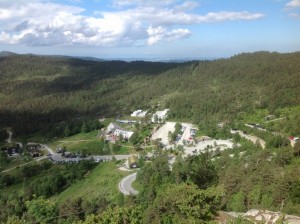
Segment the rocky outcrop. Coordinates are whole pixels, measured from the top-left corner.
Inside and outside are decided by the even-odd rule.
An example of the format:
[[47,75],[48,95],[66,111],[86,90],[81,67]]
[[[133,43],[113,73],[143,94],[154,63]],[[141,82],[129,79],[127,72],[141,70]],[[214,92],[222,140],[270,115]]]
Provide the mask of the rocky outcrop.
[[[251,221],[256,224],[257,223],[272,224],[279,223],[283,222],[281,223],[294,224],[300,224],[300,217],[297,216],[287,215],[283,213],[264,210],[251,209],[245,213],[228,212],[224,212],[227,216],[232,217],[228,219],[241,217],[250,221]],[[223,223],[222,221],[218,223]],[[226,222],[228,221],[227,219]]]

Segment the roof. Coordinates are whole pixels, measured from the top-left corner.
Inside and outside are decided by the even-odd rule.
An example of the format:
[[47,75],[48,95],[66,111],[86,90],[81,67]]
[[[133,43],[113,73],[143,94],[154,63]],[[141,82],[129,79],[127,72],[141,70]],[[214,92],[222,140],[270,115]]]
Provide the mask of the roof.
[[114,127],[110,130],[112,131],[113,130],[117,130],[115,129],[124,131],[128,132],[132,132],[130,131],[125,129],[114,123],[110,123],[109,127],[111,125]]
[[147,113],[147,111],[137,110],[138,111],[134,111],[131,115],[133,117],[144,117]]
[[156,113],[155,114],[159,117],[165,116],[169,110],[170,109],[166,109],[162,111],[156,111]]
[[111,123],[109,124],[113,126],[113,129],[117,129],[124,130],[123,128],[118,125],[114,123]]

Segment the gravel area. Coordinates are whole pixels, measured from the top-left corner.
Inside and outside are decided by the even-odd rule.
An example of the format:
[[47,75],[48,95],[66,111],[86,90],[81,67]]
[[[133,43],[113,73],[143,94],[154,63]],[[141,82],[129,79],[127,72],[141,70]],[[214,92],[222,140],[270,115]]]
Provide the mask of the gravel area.
[[161,139],[161,142],[165,145],[169,145],[168,135],[169,131],[174,132],[175,130],[175,126],[176,122],[166,122],[166,124],[165,124],[161,127],[152,135],[151,139],[153,140],[157,139]]
[[[177,145],[182,145],[184,149],[186,155],[203,152],[208,148],[206,147],[213,147],[208,150],[212,151],[216,150],[218,147],[221,151],[227,148],[232,148],[234,143],[230,140],[220,140],[212,139],[208,140],[200,141],[196,144],[191,146],[184,146],[183,142],[184,140],[188,140],[191,136],[191,129],[197,129],[197,127],[192,124],[188,123],[181,123],[184,129],[184,131],[181,138],[178,142]],[[164,147],[168,149],[177,147],[174,145],[169,143],[168,135],[169,131],[174,132],[176,122],[166,122],[163,126],[158,129],[152,136],[152,140],[159,139],[161,139],[161,142],[166,146]]]

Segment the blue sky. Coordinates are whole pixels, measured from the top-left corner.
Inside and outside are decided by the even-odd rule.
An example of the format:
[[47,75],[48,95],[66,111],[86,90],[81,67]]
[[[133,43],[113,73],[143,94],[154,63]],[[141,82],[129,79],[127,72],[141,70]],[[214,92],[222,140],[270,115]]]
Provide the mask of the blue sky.
[[197,1],[187,0],[68,0],[0,0],[0,51],[11,51],[19,53],[30,53],[56,55],[89,56],[103,58],[147,58],[151,59],[162,58],[194,58],[227,57],[243,52],[265,51],[291,52],[300,50],[300,0],[201,0]]

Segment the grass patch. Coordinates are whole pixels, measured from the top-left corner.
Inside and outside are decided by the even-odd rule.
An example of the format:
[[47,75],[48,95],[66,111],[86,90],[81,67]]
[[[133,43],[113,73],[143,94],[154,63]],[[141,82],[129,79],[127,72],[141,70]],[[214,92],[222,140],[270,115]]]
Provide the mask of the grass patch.
[[[100,140],[97,136],[99,131],[95,130],[87,133],[81,133],[71,136],[67,138],[58,139],[50,144],[50,147],[55,150],[56,149],[60,147],[64,147],[68,150],[66,151],[75,152],[83,152],[94,155],[102,154],[100,153],[101,149],[100,151],[101,144],[100,146]],[[106,153],[109,154],[109,152]]]
[[298,115],[300,114],[300,106],[294,106],[296,107],[292,107],[280,109],[278,111],[282,117],[285,116],[291,116],[299,114]]
[[266,121],[265,118],[269,113],[268,114],[268,110],[264,109],[260,109],[262,110],[256,110],[255,113],[251,114],[243,114],[241,117],[243,122],[248,123],[264,123]]
[[111,201],[115,201],[120,193],[118,189],[118,184],[121,179],[128,174],[128,172],[122,171],[117,168],[115,163],[111,162],[104,162],[106,163],[101,163],[93,170],[82,180],[79,181],[68,188],[57,196],[53,197],[52,199],[60,204],[64,203],[66,201],[71,198],[71,199],[75,199],[80,197],[84,199],[90,200],[96,198],[103,197]]
[[[75,152],[81,152],[93,155],[98,155],[102,154],[100,148],[100,141],[98,140],[99,141],[81,142],[65,142],[58,145],[58,147],[64,147],[68,150],[66,151]],[[109,150],[108,152],[107,150],[107,154],[110,154]]]
[[61,139],[58,141],[70,141],[87,140],[97,140],[98,130],[95,130],[90,132],[84,133],[79,133],[75,135],[71,136],[67,138]]
[[118,155],[128,154],[133,151],[133,149],[125,145],[121,145],[120,149],[116,152],[114,153]]
[[135,180],[132,184],[132,187],[136,190],[140,192],[142,190],[142,186],[139,182]]

